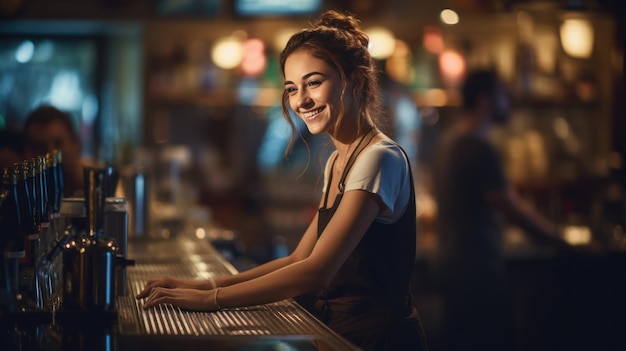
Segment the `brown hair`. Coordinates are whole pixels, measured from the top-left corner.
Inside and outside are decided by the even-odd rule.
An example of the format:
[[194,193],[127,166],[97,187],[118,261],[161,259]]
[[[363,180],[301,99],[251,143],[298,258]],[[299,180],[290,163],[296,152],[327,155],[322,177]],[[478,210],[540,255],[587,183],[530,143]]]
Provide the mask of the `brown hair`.
[[73,118],[69,113],[62,111],[51,105],[41,105],[31,112],[28,115],[23,128],[26,133],[33,125],[47,125],[56,122],[60,123],[66,130],[71,137],[76,140],[80,140],[77,133],[77,128],[75,128]]
[[[375,63],[368,50],[369,39],[365,32],[359,28],[359,20],[350,15],[345,15],[333,10],[329,10],[321,14],[317,21],[308,28],[302,30],[291,37],[280,55],[280,65],[283,76],[286,59],[294,52],[300,50],[306,50],[315,57],[323,60],[338,71],[341,78],[342,88],[341,100],[339,108],[339,117],[334,127],[339,127],[346,111],[343,101],[343,97],[350,82],[351,89],[349,93],[356,106],[358,135],[362,130],[362,119],[369,119],[372,123],[376,123],[380,117],[381,109],[381,95]],[[292,136],[287,152],[293,144],[296,131],[294,124],[289,115],[287,95],[284,91],[282,99],[283,116],[291,126]]]

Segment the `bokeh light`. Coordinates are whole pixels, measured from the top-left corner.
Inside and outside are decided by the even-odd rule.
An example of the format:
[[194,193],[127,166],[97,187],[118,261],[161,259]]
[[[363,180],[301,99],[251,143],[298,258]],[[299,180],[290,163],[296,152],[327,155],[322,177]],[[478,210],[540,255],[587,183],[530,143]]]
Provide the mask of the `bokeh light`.
[[20,63],[26,63],[30,61],[33,57],[35,51],[35,47],[32,41],[28,40],[24,40],[18,47],[15,52],[15,59]]
[[242,42],[237,36],[228,36],[230,37],[225,37],[218,40],[213,47],[211,56],[213,61],[217,67],[224,69],[232,69],[237,67],[241,64],[243,57],[243,47]]
[[389,29],[382,27],[372,27],[365,31],[369,37],[369,44],[368,49],[372,57],[376,59],[383,60],[391,56],[395,48],[395,39],[393,33]]
[[587,58],[591,56],[593,50],[594,32],[592,24],[585,19],[579,18],[565,19],[560,28],[561,43],[564,50],[569,56],[576,58]]
[[466,70],[466,65],[465,60],[461,54],[457,51],[452,49],[448,49],[440,54],[439,59],[439,64],[440,70],[442,77],[443,82],[450,87],[454,87],[459,84]]
[[443,23],[450,25],[458,24],[459,22],[459,18],[458,14],[454,11],[450,9],[444,9],[440,14],[440,18]]
[[423,43],[424,49],[429,52],[433,54],[437,54],[441,53],[444,49],[444,42],[443,37],[441,31],[438,27],[432,26],[427,26],[424,28]]
[[267,61],[265,53],[265,46],[262,40],[255,38],[244,41],[243,46],[243,57],[241,65],[242,72],[247,76],[255,77],[263,73],[265,69]]

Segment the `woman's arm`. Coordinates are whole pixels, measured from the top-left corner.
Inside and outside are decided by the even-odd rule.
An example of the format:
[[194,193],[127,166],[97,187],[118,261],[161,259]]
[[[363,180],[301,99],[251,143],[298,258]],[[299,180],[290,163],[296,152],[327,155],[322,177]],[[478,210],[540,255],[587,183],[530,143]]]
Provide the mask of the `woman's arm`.
[[312,251],[308,257],[258,278],[220,290],[219,297],[219,302],[222,307],[228,307],[253,305],[281,300],[321,289],[327,286],[359,242],[380,210],[376,199],[376,195],[360,190],[346,192],[335,214],[316,243]]
[[313,248],[317,239],[317,214],[311,222],[293,253],[286,257],[276,259],[243,272],[232,275],[219,277],[215,278],[213,282],[209,280],[185,279],[170,277],[164,277],[157,279],[149,280],[143,290],[137,296],[137,298],[144,298],[148,296],[153,289],[158,287],[171,289],[176,288],[189,289],[210,290],[216,287],[223,287],[236,284],[259,277],[305,258],[309,255]]
[[[319,239],[314,241],[308,229],[293,257],[304,258],[295,260],[287,265],[260,276],[219,289],[218,304],[222,307],[250,306],[278,301],[321,289],[327,286],[361,239],[379,211],[377,196],[362,190],[353,190],[345,193],[339,207]],[[143,307],[148,308],[161,303],[171,303],[182,308],[198,310],[216,310],[215,290],[195,291],[157,288],[152,291]],[[309,255],[307,255],[311,242],[316,242]]]

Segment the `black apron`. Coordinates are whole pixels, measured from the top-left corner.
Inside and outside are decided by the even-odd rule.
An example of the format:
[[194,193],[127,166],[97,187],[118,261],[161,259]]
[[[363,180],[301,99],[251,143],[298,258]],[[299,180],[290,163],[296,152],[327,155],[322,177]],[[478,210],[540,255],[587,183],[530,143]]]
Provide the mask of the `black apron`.
[[[411,176],[411,195],[405,213],[398,222],[390,224],[372,223],[356,248],[350,255],[328,287],[319,294],[314,311],[317,317],[335,331],[364,350],[427,350],[425,337],[416,309],[411,305],[410,282],[414,266],[416,243],[416,218],[415,195]],[[358,146],[350,157],[339,182],[339,193],[332,207],[327,208],[328,188],[326,192],[323,207],[319,209],[318,236],[321,235],[341,202],[346,177],[356,158],[368,143]],[[328,184],[331,184],[335,158],[332,165]]]

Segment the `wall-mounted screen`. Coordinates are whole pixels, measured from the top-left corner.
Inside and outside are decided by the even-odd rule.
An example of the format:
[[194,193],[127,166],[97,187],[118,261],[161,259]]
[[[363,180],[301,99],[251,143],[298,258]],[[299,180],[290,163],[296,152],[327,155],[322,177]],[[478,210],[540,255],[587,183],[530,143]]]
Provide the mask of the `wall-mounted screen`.
[[210,16],[217,16],[221,10],[222,4],[222,0],[157,0],[155,3],[155,9],[158,14],[165,15],[201,16],[203,17]]
[[299,15],[307,15],[315,13],[321,9],[323,0],[300,0],[296,1],[292,0],[235,0],[234,5],[235,14],[241,16],[276,16]]

